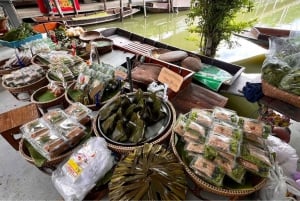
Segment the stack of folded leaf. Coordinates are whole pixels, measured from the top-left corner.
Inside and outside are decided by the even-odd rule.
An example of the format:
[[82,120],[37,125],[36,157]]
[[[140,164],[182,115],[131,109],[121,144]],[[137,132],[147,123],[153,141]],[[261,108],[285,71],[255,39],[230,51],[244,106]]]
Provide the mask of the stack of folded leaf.
[[246,183],[247,174],[257,175],[259,177],[268,177],[270,168],[272,167],[272,157],[264,142],[271,131],[270,127],[266,125],[262,122],[257,120],[238,116],[235,111],[220,107],[216,107],[212,110],[192,109],[188,114],[179,116],[173,130],[179,136],[184,147],[181,156],[189,168],[198,176],[202,179],[216,186],[224,186],[224,179],[231,181],[228,183],[234,183],[242,185]]

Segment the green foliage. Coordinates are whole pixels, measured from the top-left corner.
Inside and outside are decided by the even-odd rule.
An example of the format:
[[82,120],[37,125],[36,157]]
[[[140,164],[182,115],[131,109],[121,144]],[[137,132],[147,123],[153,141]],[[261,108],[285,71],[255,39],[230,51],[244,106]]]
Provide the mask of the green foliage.
[[217,47],[222,40],[224,40],[230,43],[230,37],[232,33],[236,32],[240,32],[247,27],[251,27],[256,20],[251,20],[244,22],[239,22],[235,21],[236,15],[240,12],[250,12],[253,8],[254,0],[192,0],[191,4],[196,6],[191,7],[189,14],[188,13],[187,23],[191,26],[190,31],[195,32],[200,34],[200,46],[202,53],[208,56],[214,56],[216,52]]

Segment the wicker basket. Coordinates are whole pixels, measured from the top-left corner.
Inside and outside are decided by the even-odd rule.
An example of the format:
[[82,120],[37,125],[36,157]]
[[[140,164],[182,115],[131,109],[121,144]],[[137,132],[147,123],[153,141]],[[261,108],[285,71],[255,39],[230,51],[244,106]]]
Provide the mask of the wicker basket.
[[46,109],[53,106],[58,105],[63,105],[64,107],[67,106],[67,103],[65,99],[65,95],[64,94],[65,90],[63,88],[63,93],[59,96],[52,100],[42,102],[38,101],[36,97],[45,92],[48,90],[48,86],[44,86],[35,91],[31,96],[31,102],[36,104],[39,108],[44,109]]
[[[0,68],[0,76],[7,74],[9,74],[13,71],[17,70],[21,67],[16,67],[12,68],[8,68],[4,69]],[[6,59],[1,61],[0,62],[0,66],[4,66],[6,62],[7,61],[10,59]]]
[[273,86],[265,81],[263,79],[262,82],[262,90],[264,95],[280,100],[295,106],[298,107],[300,107],[300,96],[295,95],[282,90],[277,88],[278,87]]
[[171,139],[171,143],[172,149],[175,155],[178,159],[181,164],[183,165],[186,172],[189,177],[195,184],[198,187],[206,191],[214,193],[220,195],[228,197],[234,197],[232,198],[243,197],[253,193],[257,191],[262,188],[265,184],[267,180],[266,178],[261,178],[252,188],[242,189],[228,189],[220,187],[215,186],[203,180],[198,176],[186,165],[177,151],[175,141],[175,137],[176,133],[172,132]]
[[44,76],[38,80],[34,82],[24,86],[18,87],[10,87],[5,84],[4,80],[2,80],[2,86],[6,89],[13,95],[18,99],[19,99],[18,96],[19,93],[28,93],[29,96],[36,90],[48,84],[48,81],[46,77]]
[[[51,174],[53,170],[55,170],[58,165],[68,157],[72,154],[72,150],[70,150],[61,155],[53,158],[54,159],[45,162],[42,166],[43,167],[38,167],[41,171],[47,174]],[[28,150],[25,145],[24,140],[23,138],[22,138],[19,143],[19,151],[22,157],[28,162],[34,165],[35,165],[33,158],[30,155]]]
[[[164,144],[164,143],[168,144],[172,130],[172,128],[174,125],[176,121],[176,113],[175,109],[172,105],[172,103],[168,101],[167,103],[170,108],[171,112],[171,122],[165,132],[157,138],[156,138],[152,141],[151,141],[147,143],[154,144]],[[135,149],[139,147],[141,147],[144,145],[134,146],[126,146],[113,144],[109,142],[107,142],[107,145],[109,149],[120,154],[127,154]],[[102,136],[99,132],[97,124],[97,119],[99,118],[95,117],[93,121],[93,130],[96,136],[98,136],[102,137]]]

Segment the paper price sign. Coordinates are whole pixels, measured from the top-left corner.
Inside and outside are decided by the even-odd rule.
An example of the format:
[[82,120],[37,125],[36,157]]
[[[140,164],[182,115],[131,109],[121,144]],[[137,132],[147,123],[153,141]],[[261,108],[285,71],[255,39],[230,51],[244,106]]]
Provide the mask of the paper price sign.
[[162,83],[167,84],[170,89],[175,92],[178,92],[183,82],[183,77],[180,75],[167,68],[163,67],[159,75],[158,80],[159,81]]

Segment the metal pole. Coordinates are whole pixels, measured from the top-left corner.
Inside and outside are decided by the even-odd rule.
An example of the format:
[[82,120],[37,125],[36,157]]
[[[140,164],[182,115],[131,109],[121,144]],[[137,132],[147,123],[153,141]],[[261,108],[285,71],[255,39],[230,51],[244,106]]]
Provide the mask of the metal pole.
[[104,0],[104,9],[106,12],[107,9],[106,0]]
[[14,6],[11,0],[0,0],[0,6],[2,6],[6,16],[8,17],[9,24],[13,27],[15,27],[15,28],[21,25],[22,21],[18,15]]
[[144,12],[144,16],[145,18],[147,14],[146,11],[146,4],[145,0],[143,0],[143,4]]
[[123,2],[124,1],[120,0],[120,20],[123,21]]

